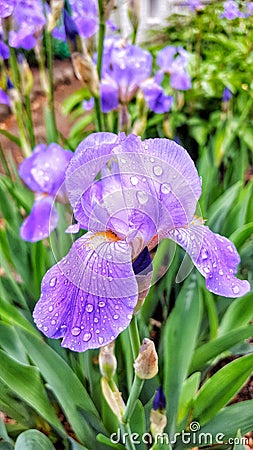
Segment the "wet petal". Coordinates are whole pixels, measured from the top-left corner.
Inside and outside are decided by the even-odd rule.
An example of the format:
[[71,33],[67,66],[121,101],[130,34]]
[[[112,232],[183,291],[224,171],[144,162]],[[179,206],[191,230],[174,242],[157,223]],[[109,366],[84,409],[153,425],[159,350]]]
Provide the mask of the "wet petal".
[[138,297],[138,287],[132,267],[130,246],[125,242],[119,240],[110,232],[105,233],[88,233],[75,242],[67,256],[47,272],[42,282],[42,293],[34,311],[34,318],[38,327],[46,336],[54,338],[63,337],[62,346],[67,347],[75,351],[84,351],[90,348],[96,348],[107,344],[116,338],[119,333],[129,325]]
[[228,297],[238,297],[242,296],[250,290],[250,286],[248,281],[238,279],[234,275],[236,272],[236,268],[240,261],[240,258],[235,247],[231,241],[224,237],[214,233],[206,226],[193,224],[188,227],[176,229],[169,232],[168,237],[172,239],[185,249],[190,256],[193,262],[199,271],[206,279],[206,285],[207,289],[216,294]]
[[48,146],[41,144],[37,145],[34,150],[32,155],[24,160],[19,167],[19,175],[30,189],[34,191],[46,193],[52,195],[56,194],[64,181],[66,169],[73,154],[71,151],[65,150],[55,143],[52,143]]
[[53,205],[54,199],[51,197],[43,197],[35,201],[30,214],[25,220],[22,225],[20,229],[20,235],[22,239],[31,242],[36,242],[43,239],[48,237],[55,228],[56,228],[58,220],[58,215],[56,210]]

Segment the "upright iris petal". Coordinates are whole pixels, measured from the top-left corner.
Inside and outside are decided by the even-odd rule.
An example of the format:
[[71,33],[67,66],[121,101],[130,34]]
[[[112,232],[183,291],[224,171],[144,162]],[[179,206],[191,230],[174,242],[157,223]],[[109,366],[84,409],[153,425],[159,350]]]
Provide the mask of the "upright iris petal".
[[205,276],[207,288],[214,293],[231,297],[244,295],[249,289],[249,282],[235,278],[236,267],[240,260],[238,253],[232,243],[226,238],[213,233],[201,220],[197,220],[194,215],[201,192],[201,182],[193,162],[186,151],[174,142],[167,139],[150,139],[142,142],[139,137],[122,133],[118,136],[111,133],[96,133],[83,140],[77,149],[66,172],[66,184],[70,201],[77,223],[75,227],[87,228],[89,232],[75,242],[66,257],[48,271],[42,282],[42,292],[34,312],[35,321],[43,333],[50,337],[63,338],[62,345],[78,352],[110,343],[128,325],[135,310],[139,308],[150,287],[152,275],[152,265],[148,250],[152,248],[163,238],[172,239],[184,248],[189,254],[200,273]]
[[158,52],[157,57],[157,63],[161,69],[161,71],[170,75],[170,81],[171,85],[174,89],[181,90],[187,90],[191,88],[191,80],[190,76],[187,71],[187,68],[189,60],[189,53],[181,47],[167,46]]

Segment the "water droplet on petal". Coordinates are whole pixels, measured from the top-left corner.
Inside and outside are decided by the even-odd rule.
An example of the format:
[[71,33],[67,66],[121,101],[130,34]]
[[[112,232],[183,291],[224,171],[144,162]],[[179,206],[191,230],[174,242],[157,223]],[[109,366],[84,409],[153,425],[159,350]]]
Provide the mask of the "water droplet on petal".
[[126,159],[122,158],[121,157],[121,162],[124,164],[127,162]]
[[50,280],[49,284],[52,288],[53,287],[56,285],[57,279],[58,278],[54,277]]
[[220,276],[221,275],[223,275],[224,274],[221,268],[219,271]]
[[132,315],[130,314],[128,314],[127,317],[128,319],[132,319]]
[[99,303],[98,301],[98,306],[100,307],[104,307],[105,306],[105,302],[104,301],[100,301]]
[[207,250],[204,248],[201,252],[201,256],[203,260],[204,258],[204,260],[208,258],[209,254]]
[[74,327],[71,331],[72,335],[77,336],[80,334],[81,330],[79,327]]
[[48,327],[46,326],[44,326],[43,328],[43,332],[44,330],[45,332],[48,331]]
[[171,185],[168,183],[163,183],[161,186],[160,191],[161,189],[161,193],[166,195],[170,193],[172,189]]
[[99,337],[98,340],[100,344],[103,344],[104,340],[104,338],[103,337]]
[[86,311],[90,313],[91,312],[92,312],[94,308],[92,304],[87,304],[86,307]]
[[94,323],[98,323],[99,320],[96,316],[94,319]]
[[137,199],[141,205],[143,205],[147,203],[148,199],[148,194],[144,191],[137,191],[136,195]]
[[52,312],[53,310],[53,306],[51,304],[48,309],[49,312]]
[[161,175],[163,171],[162,167],[157,165],[158,166],[154,166],[153,171],[156,176],[160,176]]
[[92,337],[91,333],[87,332],[89,333],[85,333],[83,337],[83,341],[88,342],[91,338]]
[[119,315],[116,314],[112,317],[116,320],[119,318]]
[[230,245],[226,248],[232,253],[233,251],[233,249],[231,245]]
[[130,179],[130,181],[133,186],[137,185],[139,181],[137,177],[135,176],[131,176]]
[[210,269],[208,267],[204,267],[204,269],[203,269],[205,273],[208,273],[206,274],[210,273]]
[[51,322],[52,325],[55,325],[56,323],[57,322],[53,319]]
[[154,162],[154,158],[152,156],[150,159],[151,164],[152,163]]
[[239,292],[240,291],[238,286],[234,286],[232,289],[235,294],[238,294]]

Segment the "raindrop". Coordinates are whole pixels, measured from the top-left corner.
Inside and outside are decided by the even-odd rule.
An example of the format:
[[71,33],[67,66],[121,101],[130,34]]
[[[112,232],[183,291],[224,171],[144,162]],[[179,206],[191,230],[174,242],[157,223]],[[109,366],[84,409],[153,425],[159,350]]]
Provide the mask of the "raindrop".
[[126,159],[122,158],[121,157],[121,162],[124,164],[127,162]]
[[44,326],[43,329],[45,332],[48,331],[48,327],[46,326]]
[[136,195],[137,199],[141,205],[143,205],[147,203],[148,199],[148,194],[146,192],[142,191],[137,191]]
[[132,315],[130,314],[128,314],[127,317],[128,319],[132,319]]
[[77,336],[80,334],[81,330],[79,327],[74,327],[71,331],[72,335]]
[[104,307],[105,306],[105,302],[104,301],[100,301],[99,303],[98,301],[98,306],[100,307]]
[[201,256],[203,260],[207,259],[209,255],[207,250],[204,248],[201,252]]
[[103,337],[99,337],[98,340],[100,344],[103,344],[104,340],[104,338]]
[[148,148],[148,144],[145,144],[144,148],[147,150]]
[[83,337],[83,341],[88,342],[91,338],[92,337],[91,333],[87,332],[89,333],[85,333]]
[[223,275],[223,272],[221,268],[219,271],[220,276],[221,275]]
[[154,162],[154,158],[152,156],[150,159],[151,164],[152,163]]
[[160,176],[161,175],[163,171],[162,167],[157,165],[158,166],[154,166],[153,171],[156,176]]
[[116,320],[119,318],[119,315],[116,314],[112,317]]
[[210,269],[208,267],[204,267],[204,269],[203,269],[205,273],[208,273],[206,274],[210,273]]
[[131,184],[134,186],[136,186],[137,185],[139,181],[137,177],[135,176],[131,176],[130,179]]
[[52,325],[55,325],[56,323],[57,322],[53,319],[51,322]]
[[51,287],[54,287],[56,285],[57,279],[56,277],[53,277],[50,281],[49,283]]
[[239,287],[238,286],[234,286],[232,289],[235,294],[238,294],[239,292]]
[[226,248],[232,253],[233,251],[233,249],[231,245],[230,245]]
[[99,320],[96,316],[94,319],[94,323],[98,323]]
[[92,304],[87,304],[86,307],[86,311],[90,313],[94,310],[92,309],[94,309]]
[[53,306],[51,306],[53,305],[49,306],[48,311],[51,312],[53,311]]
[[167,195],[165,194],[169,194],[170,193],[172,189],[170,184],[168,183],[163,183],[161,186],[161,193]]

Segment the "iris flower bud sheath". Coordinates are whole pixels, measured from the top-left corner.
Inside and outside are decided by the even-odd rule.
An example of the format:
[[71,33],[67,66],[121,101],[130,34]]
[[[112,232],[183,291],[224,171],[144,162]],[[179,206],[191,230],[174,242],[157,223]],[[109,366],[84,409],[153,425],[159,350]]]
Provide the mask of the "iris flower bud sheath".
[[149,338],[144,338],[137,359],[135,360],[134,367],[136,375],[141,379],[150,379],[154,377],[158,372],[158,358],[156,350],[153,342]]

